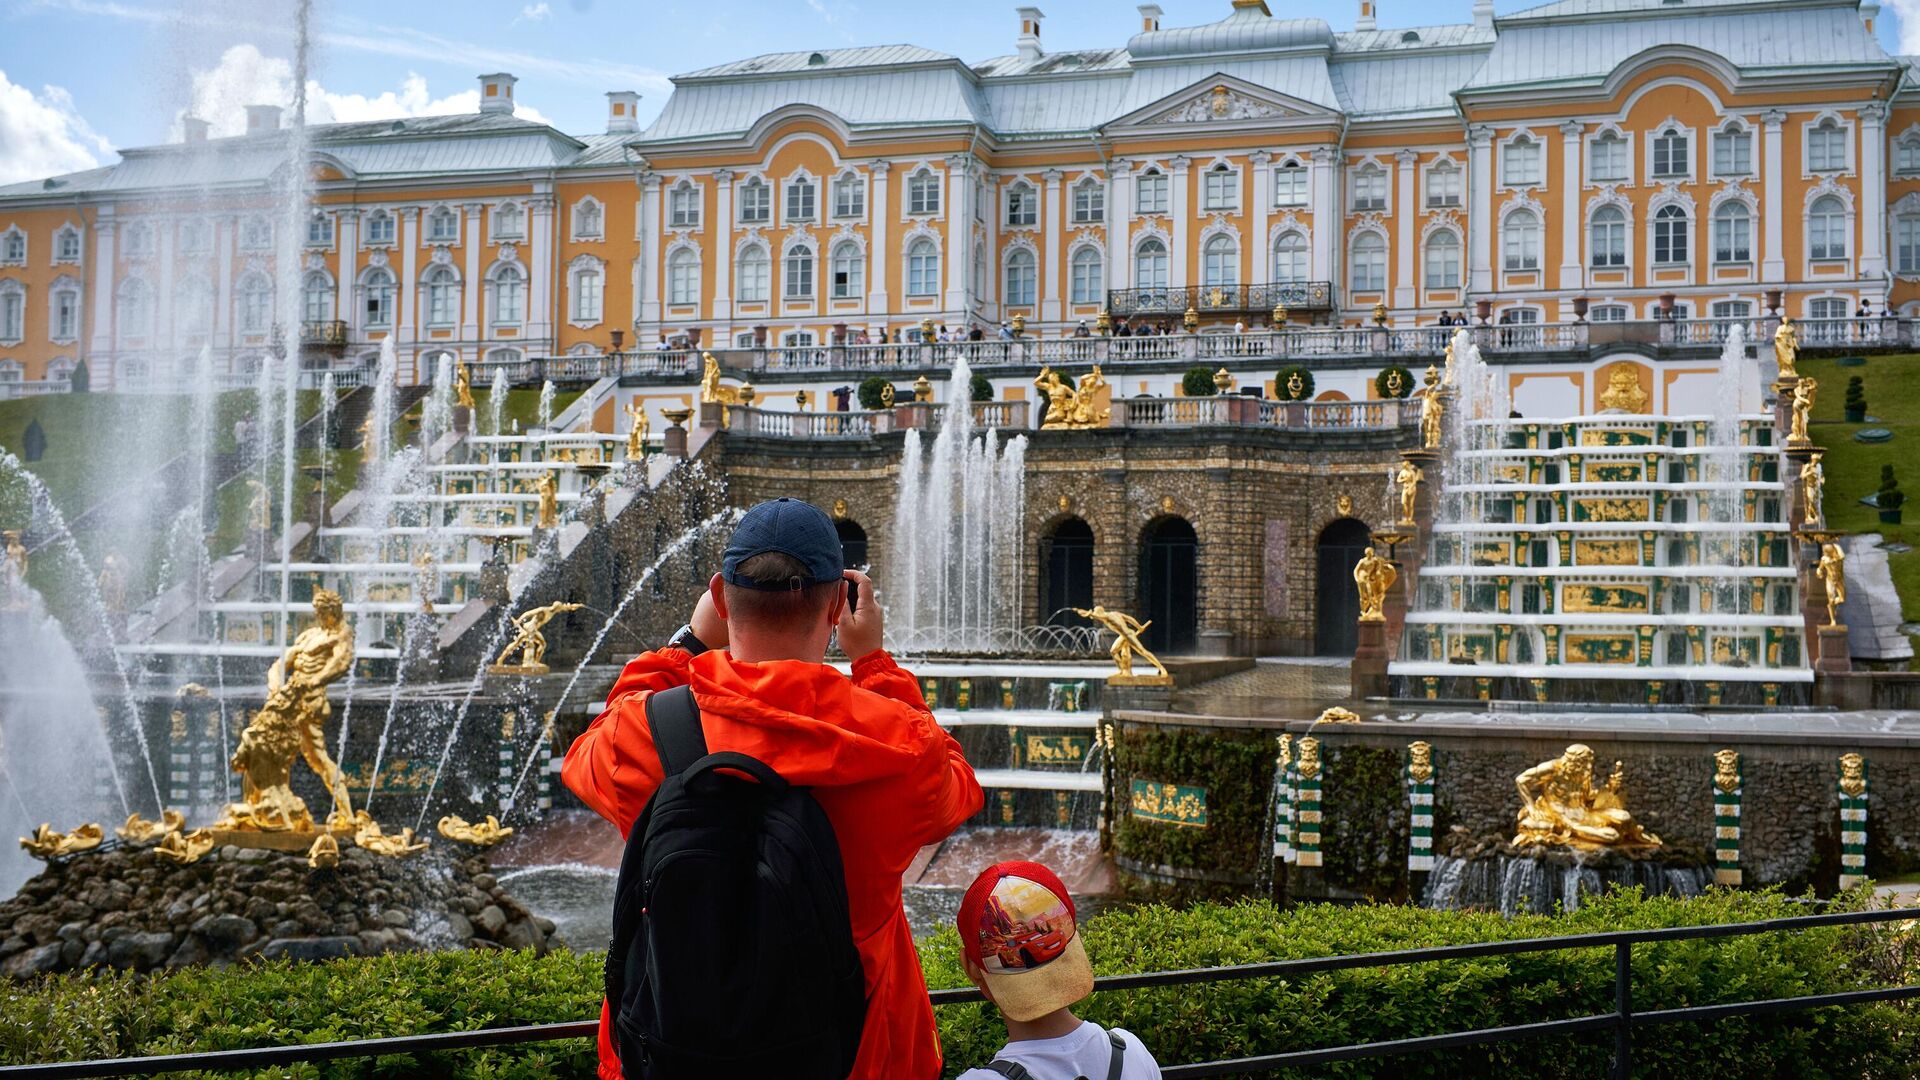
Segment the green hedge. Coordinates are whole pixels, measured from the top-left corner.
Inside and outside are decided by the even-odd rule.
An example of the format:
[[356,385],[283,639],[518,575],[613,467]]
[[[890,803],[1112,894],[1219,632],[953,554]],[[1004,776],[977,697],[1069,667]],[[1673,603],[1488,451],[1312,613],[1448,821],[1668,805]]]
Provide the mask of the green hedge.
[[[0,1063],[238,1048],[591,1018],[600,992],[600,958],[591,954],[448,953],[395,955],[303,965],[283,962],[137,978],[120,972],[0,984]],[[1137,1032],[1166,1064],[1529,1022],[1609,1011],[1612,1004],[1612,951],[1586,950],[1097,995],[1080,1011],[1091,1019]],[[1280,913],[1265,903],[1135,908],[1096,915],[1083,927],[1096,969],[1105,974],[1611,930],[1752,920],[1805,913],[1781,895],[1716,892],[1703,899],[1642,901],[1632,894],[1596,900],[1569,916],[1512,918],[1396,907],[1308,905]],[[1808,994],[1912,981],[1919,976],[1910,933],[1902,954],[1886,931],[1851,928],[1636,947],[1635,1010]],[[1655,1029],[1635,1038],[1638,1075],[1906,1076],[1920,1053],[1920,1013],[1906,1005],[1877,1005]],[[278,1077],[591,1077],[594,1051],[586,1039],[467,1052],[340,1061],[269,1073]],[[1609,1040],[1602,1033],[1313,1070],[1315,1076],[1603,1075]],[[951,1075],[988,1060],[1005,1036],[990,1006],[970,1004],[936,1010]],[[951,929],[920,944],[930,986],[964,986]]]
[[[1119,724],[1114,759],[1117,790],[1114,806],[1113,844],[1115,853],[1138,864],[1219,871],[1253,881],[1258,872],[1277,747],[1271,735],[1257,732],[1123,724]],[[1208,821],[1204,829],[1135,818],[1130,811],[1131,780],[1205,787]],[[1210,891],[1197,885],[1181,895],[1204,895]]]

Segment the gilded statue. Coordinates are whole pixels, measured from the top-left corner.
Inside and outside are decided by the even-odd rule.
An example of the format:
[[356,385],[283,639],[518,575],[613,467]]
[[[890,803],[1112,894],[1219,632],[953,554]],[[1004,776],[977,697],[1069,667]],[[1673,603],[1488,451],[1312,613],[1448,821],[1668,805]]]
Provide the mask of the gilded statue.
[[552,470],[542,474],[536,482],[536,489],[538,496],[536,527],[540,529],[551,529],[557,525],[558,513],[557,476]]
[[1384,622],[1383,606],[1388,592],[1397,580],[1397,571],[1392,562],[1377,556],[1372,547],[1368,547],[1354,567],[1353,576],[1360,598],[1361,610],[1359,622]]
[[1641,387],[1637,366],[1623,362],[1614,365],[1609,371],[1607,388],[1600,394],[1600,404],[1603,410],[1615,410],[1632,414],[1646,413],[1650,395]]
[[96,823],[85,823],[67,833],[55,832],[48,823],[42,823],[35,831],[32,837],[22,837],[19,845],[35,858],[46,859],[62,857],[98,848],[104,839],[104,830]]
[[246,515],[248,526],[251,530],[263,532],[271,529],[271,498],[267,488],[259,480],[250,478],[247,483],[250,494]]
[[183,865],[195,862],[210,852],[215,845],[212,830],[199,829],[189,833],[179,831],[169,832],[154,849],[157,857],[163,860]]
[[1431,450],[1440,448],[1443,435],[1445,403],[1443,394],[1437,387],[1430,385],[1423,393],[1421,399],[1420,424],[1423,448]]
[[436,557],[430,550],[424,550],[414,559],[415,575],[415,589],[420,606],[420,614],[431,615],[435,613],[434,597],[438,590],[439,575]]
[[1799,473],[1804,507],[1803,523],[1808,526],[1818,525],[1822,517],[1822,503],[1824,488],[1823,453],[1815,452],[1801,468]]
[[1111,408],[1100,408],[1099,393],[1109,386],[1097,364],[1076,381],[1066,379],[1049,366],[1045,365],[1033,384],[1046,397],[1048,405],[1042,425],[1043,429],[1081,429],[1105,425],[1110,418]]
[[1839,758],[1841,773],[1839,784],[1841,791],[1851,798],[1859,798],[1866,790],[1865,764],[1863,756],[1856,752],[1848,752]]
[[1409,775],[1415,782],[1423,784],[1432,779],[1434,772],[1431,744],[1425,741],[1416,741],[1409,744]]
[[1837,611],[1846,601],[1846,592],[1844,571],[1845,553],[1838,543],[1828,542],[1822,545],[1822,555],[1816,566],[1816,572],[1825,585],[1829,618],[1827,625],[1831,627],[1838,626]]
[[493,846],[513,834],[514,829],[500,824],[494,815],[488,815],[484,821],[470,823],[456,815],[441,817],[437,825],[439,833],[450,840],[485,847]]
[[122,614],[126,612],[127,590],[127,581],[124,561],[115,553],[109,552],[103,560],[101,569],[96,580],[96,589],[100,596],[104,609],[111,614]]
[[702,353],[703,369],[700,400],[704,403],[716,403],[726,405],[743,404],[738,387],[724,386],[721,381],[721,367],[716,357],[708,350]]
[[1662,840],[1639,825],[1624,807],[1620,793],[1625,774],[1618,761],[1605,785],[1597,788],[1593,781],[1594,756],[1590,748],[1582,744],[1572,744],[1559,758],[1536,765],[1515,777],[1522,800],[1513,847],[1552,846],[1592,850],[1611,847],[1633,850],[1648,850],[1662,847]]
[[[1118,669],[1116,675],[1109,677],[1109,683],[1140,685],[1172,685],[1172,678],[1165,666],[1142,642],[1140,636],[1152,622],[1143,623],[1129,615],[1097,605],[1091,609],[1072,609],[1079,615],[1092,621],[1116,636],[1109,651]],[[1133,660],[1137,655],[1155,667],[1157,675],[1136,676],[1133,671]]]
[[1456,371],[1456,361],[1455,348],[1457,337],[1448,340],[1444,352],[1444,370],[1441,380],[1442,384],[1449,386],[1455,385]]
[[310,868],[317,870],[328,870],[337,867],[341,854],[338,843],[331,833],[322,833],[315,840],[308,850],[307,861]]
[[1074,427],[1104,426],[1110,417],[1110,409],[1099,409],[1098,392],[1109,386],[1096,362],[1087,374],[1081,376],[1077,382],[1071,421]]
[[332,713],[326,687],[349,671],[354,656],[354,634],[338,594],[322,588],[313,594],[314,623],[302,631],[269,670],[267,701],[244,730],[229,765],[243,776],[243,802],[230,804],[217,828],[271,831],[307,831],[314,825],[306,803],[289,788],[294,757],[302,757],[330,791],[336,816],[353,814],[344,775],[325,749],[325,726]]
[[1780,379],[1798,378],[1796,365],[1798,346],[1797,332],[1790,317],[1783,315],[1774,335],[1773,346]]
[[1414,525],[1418,486],[1424,479],[1424,471],[1410,460],[1404,459],[1394,476],[1398,488],[1401,505],[1400,525]]
[[1792,417],[1788,441],[1789,446],[1805,446],[1812,444],[1807,430],[1810,414],[1814,405],[1818,381],[1812,377],[1801,377],[1794,385],[1791,404]]
[[21,531],[8,529],[3,535],[5,543],[5,559],[0,564],[0,610],[23,610],[27,607],[26,580],[29,562],[28,552],[21,540]]
[[116,834],[124,840],[137,843],[149,843],[164,839],[167,835],[181,831],[185,824],[184,815],[178,810],[164,809],[159,821],[149,821],[137,812],[130,814],[125,823],[115,829]]
[[650,423],[645,405],[640,399],[636,398],[627,404],[624,411],[629,420],[630,427],[626,447],[626,457],[628,461],[644,461],[647,451],[647,442],[650,432]]
[[363,820],[353,836],[355,845],[374,854],[395,858],[413,854],[426,849],[429,844],[423,840],[417,843],[413,827],[403,827],[398,834],[386,835],[378,824],[370,820]]
[[1740,786],[1739,766],[1740,756],[1737,751],[1729,748],[1716,751],[1714,755],[1715,763],[1714,786],[1722,792],[1730,794],[1736,791]]
[[1314,724],[1327,723],[1336,723],[1341,724],[1361,722],[1361,717],[1352,711],[1341,706],[1333,706],[1324,710],[1315,720]]
[[476,407],[472,393],[471,374],[468,366],[464,361],[456,364],[455,373],[455,390],[456,402],[459,407],[472,410]]
[[1303,779],[1310,780],[1319,777],[1321,766],[1319,751],[1320,745],[1318,739],[1310,735],[1301,737],[1297,744],[1298,755],[1297,773]]
[[1069,427],[1074,398],[1074,389],[1051,366],[1044,366],[1033,384],[1046,398],[1048,403],[1042,424],[1042,429],[1056,429]]
[[[542,632],[545,625],[559,614],[580,610],[583,606],[577,603],[556,602],[523,612],[512,621],[517,632],[488,671],[497,674],[520,674],[545,675],[549,670],[544,660],[548,645]],[[508,658],[517,651],[521,653],[519,664],[508,664]]]

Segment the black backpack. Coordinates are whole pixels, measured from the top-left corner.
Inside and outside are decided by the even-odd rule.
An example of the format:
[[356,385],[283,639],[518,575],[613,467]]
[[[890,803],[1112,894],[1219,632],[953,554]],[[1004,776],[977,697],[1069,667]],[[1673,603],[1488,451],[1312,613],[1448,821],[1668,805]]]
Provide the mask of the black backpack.
[[792,787],[768,765],[744,753],[707,751],[698,708],[688,687],[651,694],[645,710],[665,778],[630,832],[618,878],[605,976],[615,1040],[626,1077],[648,1080],[781,1076],[809,1080],[843,1080],[851,1071],[860,1044],[866,1007],[863,971],[852,936],[842,861],[831,822],[807,789]]

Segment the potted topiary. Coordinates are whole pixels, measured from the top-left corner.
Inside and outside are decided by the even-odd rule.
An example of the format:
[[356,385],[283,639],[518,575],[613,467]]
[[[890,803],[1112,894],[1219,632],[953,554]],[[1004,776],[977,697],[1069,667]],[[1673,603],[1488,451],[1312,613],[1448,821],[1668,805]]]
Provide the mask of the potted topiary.
[[1845,392],[1844,411],[1844,420],[1848,423],[1861,423],[1865,421],[1867,405],[1863,383],[1863,377],[1859,375],[1851,375]]
[[889,380],[882,376],[874,375],[863,380],[858,387],[858,398],[863,409],[871,411],[878,411],[885,408],[884,392]]
[[970,386],[970,392],[971,400],[975,402],[991,402],[994,398],[993,384],[984,374],[975,373],[971,375]]
[[1880,522],[1884,524],[1900,524],[1902,520],[1902,508],[1904,501],[1904,493],[1900,492],[1893,464],[1883,464],[1879,488],[1875,496],[1875,504],[1878,510]]
[[1184,396],[1193,397],[1212,396],[1217,392],[1213,372],[1204,366],[1194,366],[1185,372],[1182,379],[1182,391]]

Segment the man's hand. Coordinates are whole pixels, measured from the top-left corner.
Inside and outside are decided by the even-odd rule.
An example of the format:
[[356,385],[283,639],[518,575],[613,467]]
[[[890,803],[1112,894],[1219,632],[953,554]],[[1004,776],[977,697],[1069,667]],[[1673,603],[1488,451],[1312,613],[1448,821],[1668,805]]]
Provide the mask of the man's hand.
[[841,650],[851,660],[857,660],[883,647],[884,637],[883,614],[870,578],[864,572],[848,569],[842,575],[859,591],[858,609],[849,611],[842,617],[837,629],[838,639]]
[[729,639],[727,622],[720,614],[715,604],[711,589],[702,592],[689,622],[695,636],[709,649],[726,649]]

